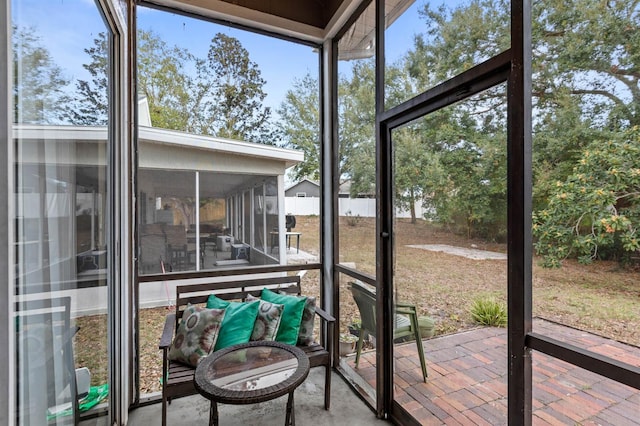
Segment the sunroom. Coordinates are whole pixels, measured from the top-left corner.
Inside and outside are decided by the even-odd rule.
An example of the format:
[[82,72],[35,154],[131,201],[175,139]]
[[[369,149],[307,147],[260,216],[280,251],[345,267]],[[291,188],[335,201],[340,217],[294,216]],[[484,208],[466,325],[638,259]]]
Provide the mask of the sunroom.
[[[0,127],[6,141],[1,151],[6,207],[0,214],[0,256],[5,284],[2,303],[0,421],[4,424],[142,424],[140,410],[158,410],[165,379],[158,343],[166,316],[177,303],[176,287],[208,283],[293,277],[336,323],[336,333],[317,324],[312,337],[329,348],[333,373],[371,416],[397,424],[636,423],[640,383],[640,337],[637,332],[637,184],[638,64],[631,37],[639,31],[639,6],[632,2],[577,2],[570,9],[553,2],[446,2],[440,7],[418,0],[253,1],[181,0],[62,2],[11,0],[0,5],[3,112]],[[319,214],[296,212],[284,189],[306,180],[320,183]],[[193,414],[193,421],[209,418],[209,401],[196,393],[177,415],[178,400],[168,406],[170,423]],[[375,213],[368,215],[343,206],[352,201],[373,202],[358,194],[375,194]],[[316,418],[335,415],[318,401]],[[296,229],[289,229],[286,217],[296,217]],[[296,394],[327,382],[310,382]],[[367,290],[368,303],[358,296],[358,288]],[[350,350],[340,351],[340,341],[351,342]],[[350,197],[339,191],[348,181]]]

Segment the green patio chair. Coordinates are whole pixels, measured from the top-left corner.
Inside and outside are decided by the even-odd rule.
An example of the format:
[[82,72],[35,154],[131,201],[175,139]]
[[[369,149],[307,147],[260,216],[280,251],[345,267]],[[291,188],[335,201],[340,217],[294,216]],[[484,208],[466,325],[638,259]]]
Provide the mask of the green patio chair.
[[[361,328],[357,344],[355,364],[356,368],[358,367],[365,333],[376,337],[376,295],[373,288],[361,282],[357,281],[349,283],[349,287],[360,313],[361,321]],[[427,378],[427,371],[420,329],[420,325],[416,307],[413,305],[402,303],[396,303],[395,307],[394,330],[393,338],[395,342],[402,341],[409,339],[415,339],[418,351],[424,381],[426,382]]]

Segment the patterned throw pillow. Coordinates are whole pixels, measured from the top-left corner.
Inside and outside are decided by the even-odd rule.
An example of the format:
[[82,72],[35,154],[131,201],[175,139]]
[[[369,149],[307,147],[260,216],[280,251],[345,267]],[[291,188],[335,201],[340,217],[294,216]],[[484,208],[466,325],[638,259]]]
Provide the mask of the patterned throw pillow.
[[225,309],[207,309],[193,305],[189,305],[185,310],[173,341],[169,349],[168,358],[191,366],[196,367],[200,361],[210,353],[215,346],[221,324],[225,314]]
[[297,344],[301,346],[311,346],[314,342],[314,324],[316,305],[316,298],[309,295],[306,299],[305,306],[304,306]]
[[246,300],[251,301],[260,300],[260,304],[258,313],[250,340],[255,341],[265,340],[272,341],[275,339],[281,320],[284,309],[283,305],[265,301],[257,298],[249,294]]

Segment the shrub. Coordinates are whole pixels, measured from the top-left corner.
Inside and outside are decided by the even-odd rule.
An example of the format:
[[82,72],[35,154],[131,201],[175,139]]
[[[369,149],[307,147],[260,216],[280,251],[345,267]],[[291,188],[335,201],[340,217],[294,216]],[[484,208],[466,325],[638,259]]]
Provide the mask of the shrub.
[[484,298],[480,299],[476,299],[471,309],[471,314],[474,321],[482,325],[502,327],[506,326],[507,322],[507,314],[505,306],[493,299]]
[[537,240],[535,244],[536,253],[543,256],[543,267],[559,267],[562,260],[568,257],[576,257],[580,263],[587,264],[597,259],[614,259],[621,261],[640,252],[640,172],[640,127],[636,126],[626,131],[614,134],[609,142],[594,141],[582,153],[581,157],[565,181],[558,181],[552,190],[546,207],[534,213],[532,231]]
[[355,216],[353,216],[351,211],[350,210],[345,213],[346,219],[348,225],[353,227],[357,226],[361,218],[359,214]]

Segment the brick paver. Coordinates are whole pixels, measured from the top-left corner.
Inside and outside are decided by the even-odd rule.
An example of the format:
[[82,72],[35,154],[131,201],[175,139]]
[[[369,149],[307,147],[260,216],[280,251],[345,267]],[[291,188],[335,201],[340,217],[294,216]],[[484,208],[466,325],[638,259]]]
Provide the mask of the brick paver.
[[[407,342],[395,350],[397,401],[423,425],[506,424],[507,409],[506,329],[483,328],[425,340],[424,345],[429,376],[426,384],[422,380],[415,342]],[[640,425],[640,391],[579,368],[541,353],[534,352],[532,358],[533,394],[533,425]],[[640,367],[640,348],[611,340],[604,337],[536,318],[533,326],[534,331],[619,360]],[[357,373],[366,378],[375,377],[375,355],[372,351],[363,354]]]

